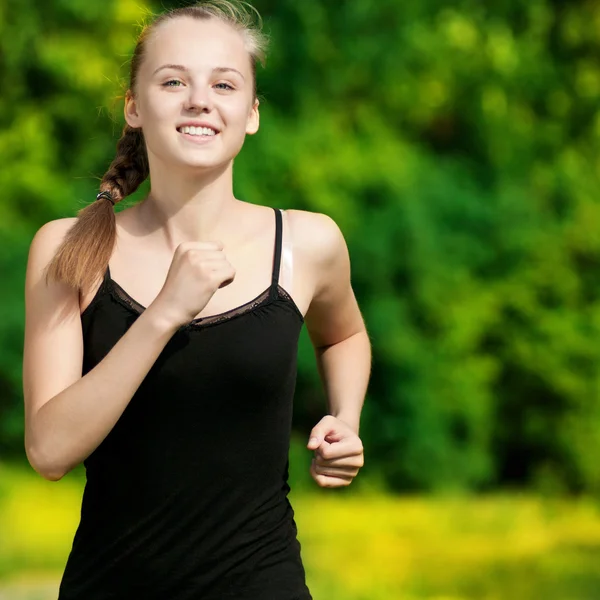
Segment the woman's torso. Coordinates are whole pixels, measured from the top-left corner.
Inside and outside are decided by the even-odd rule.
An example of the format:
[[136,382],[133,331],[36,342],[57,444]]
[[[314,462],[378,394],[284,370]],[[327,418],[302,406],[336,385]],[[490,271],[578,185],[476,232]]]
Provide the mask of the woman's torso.
[[[275,211],[276,234],[271,263],[271,281],[265,289],[251,300],[215,315],[208,315],[182,326],[170,339],[111,432],[84,462],[87,475],[81,518],[63,578],[59,600],[96,600],[133,598],[182,600],[235,598],[239,600],[309,600],[293,511],[287,497],[288,458],[298,338],[304,322],[302,312],[280,283],[282,244],[282,213]],[[115,282],[109,270],[82,314],[84,345],[83,375],[99,363],[142,312],[144,307]]]

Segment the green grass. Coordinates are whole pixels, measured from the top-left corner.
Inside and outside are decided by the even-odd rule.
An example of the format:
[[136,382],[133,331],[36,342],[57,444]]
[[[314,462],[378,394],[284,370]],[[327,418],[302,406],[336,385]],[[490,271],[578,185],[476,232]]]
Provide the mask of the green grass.
[[[310,493],[305,486],[289,495],[295,510],[308,584],[316,600],[600,600],[600,509],[592,499],[577,500],[553,499],[522,495],[498,495],[483,497],[390,497],[350,488],[323,490],[315,485]],[[32,471],[0,466],[0,600],[55,600],[58,582],[78,523],[82,480],[73,474],[58,482],[47,482]]]

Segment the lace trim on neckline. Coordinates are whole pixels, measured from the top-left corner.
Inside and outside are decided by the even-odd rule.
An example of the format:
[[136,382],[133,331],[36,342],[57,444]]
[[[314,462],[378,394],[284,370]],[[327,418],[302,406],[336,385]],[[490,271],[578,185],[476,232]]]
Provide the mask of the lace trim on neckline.
[[[253,299],[239,306],[221,313],[196,318],[188,323],[181,326],[179,330],[192,329],[196,329],[230,320],[236,317],[250,312],[263,305],[267,305],[279,298],[283,299],[291,304],[302,323],[304,323],[304,317],[292,298],[287,291],[277,283],[275,289],[275,294],[272,293],[273,286],[270,286]],[[117,301],[137,314],[140,315],[146,308],[134,299],[115,281],[110,278],[106,282],[108,291]]]

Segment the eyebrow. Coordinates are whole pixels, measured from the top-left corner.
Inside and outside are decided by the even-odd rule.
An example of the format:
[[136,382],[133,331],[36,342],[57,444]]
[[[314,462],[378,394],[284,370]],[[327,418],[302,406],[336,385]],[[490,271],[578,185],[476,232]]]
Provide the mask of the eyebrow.
[[[164,64],[156,69],[153,73],[153,76],[160,71],[164,69],[170,69],[187,72],[189,70],[184,65],[172,64]],[[234,68],[230,67],[217,67],[213,69],[213,72],[223,73],[228,72],[234,72],[241,76],[244,81],[245,79],[244,75],[241,72]]]

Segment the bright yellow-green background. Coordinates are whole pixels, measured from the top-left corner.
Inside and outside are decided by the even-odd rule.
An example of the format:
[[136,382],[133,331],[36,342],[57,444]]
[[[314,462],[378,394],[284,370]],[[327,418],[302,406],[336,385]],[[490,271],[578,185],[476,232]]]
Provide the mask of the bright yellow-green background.
[[[569,501],[518,494],[498,494],[488,497],[447,497],[393,496],[373,492],[351,493],[348,488],[342,492],[292,493],[290,497],[296,516],[308,584],[315,599],[350,600],[464,600],[473,598],[489,600],[522,599],[596,599],[600,588],[600,571],[598,567],[598,547],[600,543],[600,517],[598,504],[590,500]],[[18,469],[1,467],[3,495],[0,501],[0,564],[15,570],[0,586],[0,598],[49,600],[56,597],[60,571],[64,565],[77,523],[82,482],[73,474],[58,483],[49,482]]]

